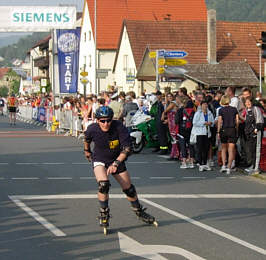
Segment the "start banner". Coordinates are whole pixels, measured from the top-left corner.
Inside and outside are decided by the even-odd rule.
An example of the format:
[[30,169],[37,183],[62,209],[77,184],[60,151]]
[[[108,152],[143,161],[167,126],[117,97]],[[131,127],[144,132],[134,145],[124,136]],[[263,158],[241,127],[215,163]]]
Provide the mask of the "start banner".
[[49,31],[53,29],[72,29],[76,28],[76,6],[0,6],[0,32],[29,32],[39,31],[37,32]]
[[80,32],[80,28],[69,30],[57,30],[57,41],[58,57],[59,75],[60,89],[60,93],[76,93],[77,91],[78,81],[79,59]]

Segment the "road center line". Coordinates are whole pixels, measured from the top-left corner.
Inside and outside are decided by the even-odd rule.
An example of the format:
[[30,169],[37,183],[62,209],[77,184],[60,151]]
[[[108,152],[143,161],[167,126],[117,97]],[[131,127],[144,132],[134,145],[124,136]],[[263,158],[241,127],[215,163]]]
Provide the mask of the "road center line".
[[37,180],[40,178],[36,177],[15,177],[10,179],[14,180]]
[[150,177],[150,179],[173,179],[176,177],[172,177],[163,176],[159,177]]
[[57,162],[53,162],[49,163],[51,162],[48,162],[44,163],[41,164],[45,165],[62,165],[66,163]]
[[47,177],[47,179],[52,180],[69,180],[74,178],[71,177]]
[[0,163],[0,165],[8,165],[10,163]]
[[171,210],[165,207],[146,199],[140,199],[144,202],[169,214],[175,216],[188,222],[199,227],[211,232],[219,236],[223,237],[241,245],[248,248],[261,254],[266,255],[266,250],[262,248],[256,246],[252,244],[238,238],[219,230],[207,225],[195,220],[188,217],[176,211]]
[[9,198],[19,207],[23,210],[29,215],[31,216],[42,225],[55,235],[55,236],[60,237],[66,236],[66,234],[56,227],[51,223],[46,220],[46,219],[41,216],[35,211],[33,210],[25,204],[19,200],[18,199],[14,199],[11,197]]

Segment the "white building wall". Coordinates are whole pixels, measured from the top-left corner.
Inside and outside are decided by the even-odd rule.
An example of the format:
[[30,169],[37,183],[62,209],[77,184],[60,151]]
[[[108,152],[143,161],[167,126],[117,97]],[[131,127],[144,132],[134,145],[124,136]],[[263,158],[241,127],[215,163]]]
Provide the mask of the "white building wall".
[[100,93],[102,91],[108,90],[108,86],[114,86],[115,84],[115,76],[112,72],[116,54],[116,50],[100,50],[98,53],[98,67],[102,69],[108,69],[108,76],[104,79],[98,79],[98,84]]
[[126,92],[133,90],[138,95],[139,95],[141,90],[140,88],[140,84],[141,83],[136,80],[134,80],[130,82],[127,81],[127,75],[131,74],[136,75],[137,72],[135,63],[130,43],[127,31],[125,26],[124,29],[120,47],[116,66],[115,71],[115,80],[119,90],[122,90]]
[[[81,29],[80,45],[79,64],[79,72],[86,71],[88,72],[88,77],[87,75],[88,83],[86,89],[86,94],[91,93],[97,93],[96,87],[95,84],[95,44],[94,39],[89,12],[88,7],[86,1],[85,4],[83,22]],[[84,89],[83,85],[80,80],[83,77],[79,75],[78,90],[82,95],[84,93]]]

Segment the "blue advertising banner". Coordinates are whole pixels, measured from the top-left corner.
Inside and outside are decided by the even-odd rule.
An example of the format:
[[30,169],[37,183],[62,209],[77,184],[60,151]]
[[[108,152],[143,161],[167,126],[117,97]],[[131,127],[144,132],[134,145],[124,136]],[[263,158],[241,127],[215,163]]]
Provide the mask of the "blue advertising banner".
[[80,28],[75,29],[67,30],[57,30],[57,41],[58,53],[59,75],[60,89],[60,93],[77,93],[78,79],[79,55],[80,33]]

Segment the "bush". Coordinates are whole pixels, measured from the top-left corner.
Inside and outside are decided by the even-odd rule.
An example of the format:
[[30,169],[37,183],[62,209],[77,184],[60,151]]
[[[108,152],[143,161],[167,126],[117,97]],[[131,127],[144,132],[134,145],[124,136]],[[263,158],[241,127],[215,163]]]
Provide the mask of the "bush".
[[5,87],[0,87],[0,96],[5,97],[9,96],[8,95],[9,89],[8,88],[4,86]]

